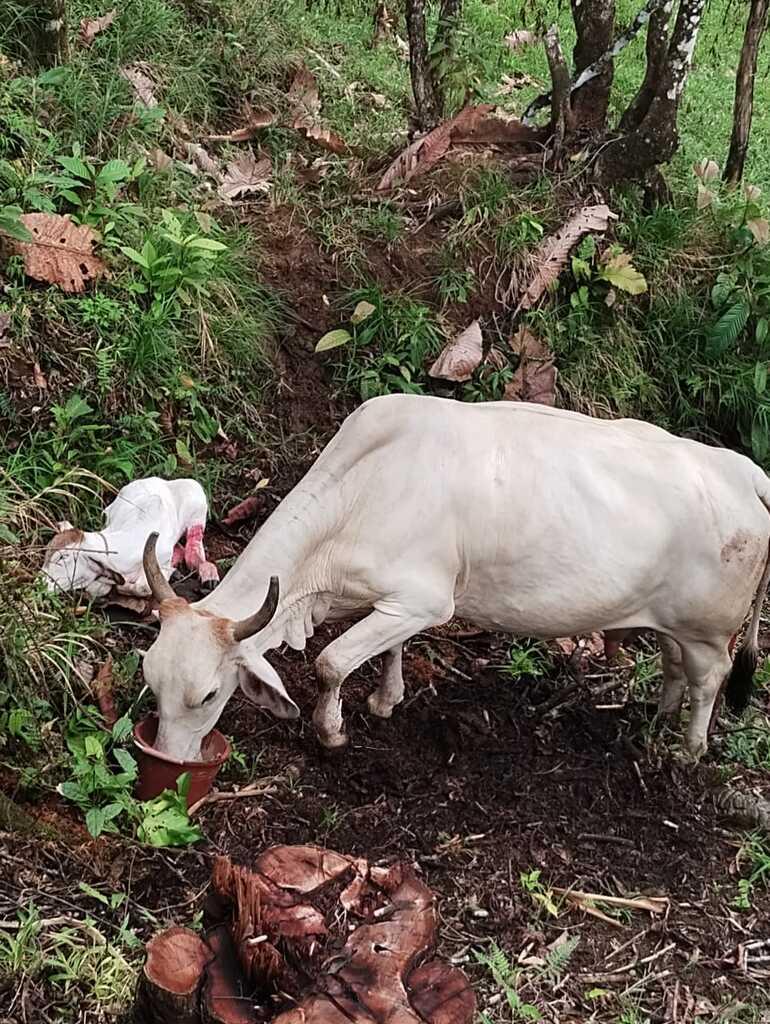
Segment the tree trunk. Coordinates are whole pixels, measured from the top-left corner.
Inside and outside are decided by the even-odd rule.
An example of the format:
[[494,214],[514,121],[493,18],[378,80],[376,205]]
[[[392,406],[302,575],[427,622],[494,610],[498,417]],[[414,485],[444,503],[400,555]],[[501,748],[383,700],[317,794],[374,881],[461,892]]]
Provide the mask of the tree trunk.
[[195,933],[183,927],[174,926],[154,936],[147,945],[146,962],[140,980],[134,1012],[134,1024],[200,1024],[200,993],[206,970],[215,956],[208,945]]
[[754,83],[757,65],[759,47],[767,26],[768,10],[770,6],[770,0],[752,0],[746,26],[736,80],[732,133],[729,152],[724,174],[724,180],[732,184],[737,184],[742,178],[749,142],[753,110]]
[[620,122],[620,130],[631,131],[639,126],[649,110],[665,66],[668,50],[668,41],[671,13],[671,5],[665,2],[661,7],[652,13],[649,20],[646,41],[646,66],[645,75],[639,90],[623,115]]
[[572,113],[570,105],[570,76],[560,43],[558,28],[555,24],[548,29],[545,38],[545,48],[552,82],[551,105],[552,146],[553,150],[552,166],[557,170],[561,169],[563,162],[563,144],[572,127]]
[[427,131],[436,126],[441,118],[441,105],[435,90],[434,82],[429,63],[425,8],[427,0],[406,0],[405,12],[410,56],[410,74],[416,109],[417,122],[420,128]]
[[[570,0],[577,38],[573,53],[576,78],[608,50],[612,44],[615,10],[615,0]],[[614,71],[612,62],[608,62],[606,69],[575,92],[572,97],[573,121],[578,129],[587,129],[592,135],[602,136],[605,131],[610,94]]]
[[651,170],[670,160],[678,146],[677,116],[683,91],[689,72],[706,0],[681,0],[664,67],[648,111],[637,128],[608,145],[597,162],[597,170],[606,185],[623,180],[644,180]]
[[66,61],[69,55],[67,33],[66,0],[37,0],[32,11],[32,35],[30,48],[32,56],[36,63],[48,67],[56,66]]

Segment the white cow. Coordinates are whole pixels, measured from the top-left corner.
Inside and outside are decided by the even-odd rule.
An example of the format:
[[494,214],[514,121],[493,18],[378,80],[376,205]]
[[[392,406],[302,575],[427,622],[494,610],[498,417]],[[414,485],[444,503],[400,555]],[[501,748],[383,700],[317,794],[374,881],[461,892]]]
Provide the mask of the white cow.
[[[148,532],[155,531],[159,534],[158,555],[162,574],[166,580],[182,562],[197,572],[202,583],[211,588],[219,579],[216,566],[206,560],[202,541],[208,513],[206,494],[199,483],[191,479],[165,480],[153,477],[131,482],[120,490],[113,501],[105,510],[105,526],[101,531],[87,532],[74,528],[69,522],[58,523],[59,532],[52,538],[46,550],[42,571],[48,590],[84,590],[92,599],[104,598],[115,589],[118,593],[138,597],[149,596],[151,592],[141,563]],[[185,546],[178,543],[183,536]]]
[[[263,654],[286,641],[298,650],[323,620],[359,619],[323,650],[316,663],[320,694],[313,718],[321,743],[330,748],[345,744],[339,691],[345,678],[366,660],[384,653],[383,679],[368,701],[371,713],[387,718],[403,696],[401,648],[409,636],[458,616],[484,628],[545,638],[638,628],[657,631],[663,658],[662,712],[677,713],[689,684],[691,711],[687,739],[693,757],[705,752],[710,715],[721,684],[732,668],[727,647],[770,575],[770,486],[764,473],[744,455],[675,437],[650,425],[627,420],[609,421],[526,403],[466,404],[432,397],[390,396],[370,400],[349,416],[313,466],[259,530],[216,591],[194,605],[177,598],[155,562],[152,536],[148,541],[144,570],[160,605],[161,633],[144,658],[144,673],[159,702],[159,748],[180,760],[194,756],[238,684],[255,702],[282,717],[296,717],[299,711]],[[727,696],[735,706],[747,701],[756,660],[759,600],[730,678]]]

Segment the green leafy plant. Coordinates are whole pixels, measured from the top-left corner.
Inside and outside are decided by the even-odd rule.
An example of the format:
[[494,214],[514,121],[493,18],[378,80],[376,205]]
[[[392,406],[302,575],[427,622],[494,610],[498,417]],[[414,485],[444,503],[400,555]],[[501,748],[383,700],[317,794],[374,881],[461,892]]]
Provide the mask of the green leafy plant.
[[191,780],[190,772],[186,772],[177,779],[177,791],[166,790],[154,799],[140,804],[138,812],[140,816],[137,832],[138,840],[155,847],[178,846],[188,846],[200,840],[202,836],[198,827],[190,823],[187,805],[187,801]]
[[112,159],[97,167],[96,163],[83,154],[79,143],[74,143],[71,155],[57,157],[56,162],[62,170],[58,173],[36,176],[35,183],[52,187],[54,191],[54,200],[64,200],[74,208],[73,218],[81,224],[96,225],[115,216],[114,202],[120,190],[141,176],[146,166],[145,158],[138,158],[132,166],[122,159]]
[[544,647],[538,642],[530,643],[514,643],[509,649],[507,661],[499,666],[500,673],[515,681],[523,677],[529,677],[536,678],[542,676],[548,668],[548,659]]
[[109,732],[103,728],[100,715],[96,708],[90,706],[78,710],[68,723],[64,739],[71,756],[70,778],[57,786],[60,794],[77,805],[85,814],[86,827],[95,838],[103,832],[118,832],[117,819],[124,817],[131,819],[135,814],[135,802],[130,792],[137,775],[137,767],[133,756],[120,744],[131,732],[131,721],[126,717],[119,719]]
[[733,902],[734,906],[740,909],[748,910],[752,908],[754,891],[759,886],[766,888],[770,882],[770,849],[766,836],[759,832],[748,834],[740,850],[739,858],[741,862],[747,862],[749,867],[748,874],[738,882],[738,893]]
[[[521,983],[522,971],[512,965],[507,955],[496,943],[492,942],[486,951],[473,950],[475,960],[489,971],[495,983],[503,994],[513,1022],[524,1021],[540,1021],[542,1016],[536,1005],[523,1001],[518,991]],[[479,1015],[483,1024],[493,1024],[490,1016],[482,1011]]]
[[28,241],[32,239],[32,235],[20,220],[22,213],[21,208],[11,205],[0,206],[0,235],[5,235],[12,238],[23,241]]
[[380,395],[395,393],[423,394],[427,383],[426,362],[438,353],[443,339],[429,308],[401,295],[385,297],[376,287],[355,291],[350,297],[351,304],[355,307],[350,319],[351,331],[340,329],[325,334],[316,347],[317,353],[344,346],[347,359],[335,366],[335,380],[346,390],[356,390],[363,400]]
[[520,877],[520,883],[525,892],[529,894],[533,901],[550,915],[554,917],[558,916],[559,910],[553,898],[553,891],[544,885],[540,878],[541,874],[540,869],[534,869],[528,872],[521,872]]
[[137,294],[150,294],[155,302],[171,301],[191,305],[194,296],[209,296],[207,286],[211,281],[221,254],[227,250],[226,245],[197,231],[187,231],[181,220],[172,211],[164,210],[161,217],[162,226],[146,238],[140,251],[127,245],[120,248],[123,254],[140,269],[142,279],[131,283],[130,290]]

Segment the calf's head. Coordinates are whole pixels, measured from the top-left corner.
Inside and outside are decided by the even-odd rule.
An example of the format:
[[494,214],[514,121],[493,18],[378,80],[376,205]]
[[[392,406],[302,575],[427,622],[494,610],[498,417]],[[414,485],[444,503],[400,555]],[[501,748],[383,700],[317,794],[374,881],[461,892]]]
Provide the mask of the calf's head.
[[93,598],[106,597],[116,585],[121,587],[125,582],[124,577],[109,566],[104,554],[85,545],[85,534],[66,521],[58,524],[58,531],[48,544],[45,554],[42,572],[48,591],[67,591],[84,590]]
[[155,552],[157,534],[151,534],[144,549],[144,570],[153,595],[159,603],[160,634],[143,658],[144,677],[156,697],[159,715],[159,727],[155,745],[157,749],[178,760],[195,760],[199,758],[201,741],[216,723],[225,705],[238,686],[251,701],[282,718],[297,718],[299,710],[287,693],[276,671],[248,640],[265,628],[273,617],[278,604],[279,590],[277,577],[272,577],[263,605],[248,618],[237,621],[192,608],[183,598],[178,598],[160,571]]

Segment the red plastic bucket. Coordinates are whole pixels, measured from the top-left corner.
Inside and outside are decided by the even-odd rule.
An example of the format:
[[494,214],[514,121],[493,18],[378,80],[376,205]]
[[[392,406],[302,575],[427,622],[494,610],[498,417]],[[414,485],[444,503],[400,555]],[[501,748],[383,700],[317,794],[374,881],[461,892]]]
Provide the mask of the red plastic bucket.
[[138,777],[135,793],[139,800],[148,800],[157,796],[165,789],[176,790],[177,778],[186,772],[190,773],[190,786],[187,799],[188,807],[198,801],[211,790],[213,782],[221,767],[230,755],[231,749],[228,741],[218,730],[212,730],[203,740],[201,746],[202,760],[191,762],[174,760],[153,747],[158,728],[158,718],[156,714],[151,714],[134,726],[133,737],[137,751]]

